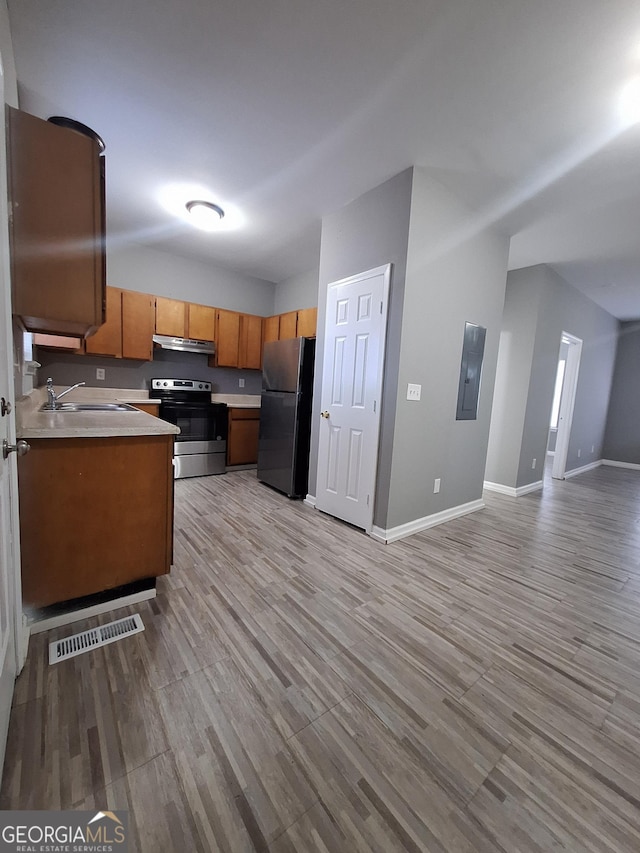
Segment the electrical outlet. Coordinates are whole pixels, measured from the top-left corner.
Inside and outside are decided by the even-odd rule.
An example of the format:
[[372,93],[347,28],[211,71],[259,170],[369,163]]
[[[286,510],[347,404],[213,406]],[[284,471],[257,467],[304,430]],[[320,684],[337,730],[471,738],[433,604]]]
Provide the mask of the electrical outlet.
[[580,458],[581,456],[581,449],[578,449],[577,452],[577,457]]
[[245,386],[245,379],[243,378],[239,378],[239,386],[240,388],[244,388]]
[[532,469],[535,469],[537,460],[535,459],[537,458],[533,458],[532,463]]
[[434,494],[436,494],[440,492],[441,478],[436,478],[434,481]]
[[103,368],[96,368],[96,379],[99,380],[105,380],[105,369]]
[[407,400],[415,401],[419,401],[421,398],[421,384],[413,384],[409,383],[407,387]]

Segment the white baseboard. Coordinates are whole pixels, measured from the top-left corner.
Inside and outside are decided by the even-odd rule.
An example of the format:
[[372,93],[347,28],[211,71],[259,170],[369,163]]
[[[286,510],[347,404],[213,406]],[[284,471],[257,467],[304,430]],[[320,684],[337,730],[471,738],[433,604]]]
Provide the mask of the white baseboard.
[[308,493],[302,502],[314,508],[316,507],[316,496],[310,495]]
[[440,512],[388,529],[373,526],[370,534],[372,538],[385,543],[389,543],[414,534],[484,508],[484,501],[480,499],[444,510]]
[[520,497],[543,488],[543,481],[541,480],[518,487],[512,487],[501,484],[488,481],[484,481],[484,489],[506,495],[512,497]]
[[[597,460],[587,464],[578,468],[565,471],[564,478],[567,479],[594,469],[601,466],[604,462],[601,460]],[[636,467],[640,468],[640,465],[636,466]]]
[[623,462],[611,460],[603,459],[601,461],[602,465],[625,468],[633,470],[640,470],[640,464]]
[[64,614],[60,614],[55,616],[30,623],[30,633],[34,634],[43,632],[58,627],[70,624],[107,612],[132,605],[156,597],[156,589],[153,588],[99,604]]

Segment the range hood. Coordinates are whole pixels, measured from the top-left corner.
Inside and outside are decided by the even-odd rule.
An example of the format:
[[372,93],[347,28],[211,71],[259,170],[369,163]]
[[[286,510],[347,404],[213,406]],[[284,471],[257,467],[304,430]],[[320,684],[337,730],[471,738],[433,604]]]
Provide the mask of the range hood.
[[163,349],[177,351],[203,353],[201,354],[211,355],[215,354],[215,342],[184,338],[161,335],[154,335],[152,340],[155,345]]

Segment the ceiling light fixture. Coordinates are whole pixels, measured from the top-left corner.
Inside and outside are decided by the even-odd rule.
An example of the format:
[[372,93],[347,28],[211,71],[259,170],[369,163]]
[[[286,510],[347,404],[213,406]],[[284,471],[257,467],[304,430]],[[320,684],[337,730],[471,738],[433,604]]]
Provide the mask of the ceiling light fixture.
[[205,231],[214,231],[224,217],[224,210],[216,204],[202,200],[193,200],[186,203],[186,208],[190,216],[190,220],[194,226]]

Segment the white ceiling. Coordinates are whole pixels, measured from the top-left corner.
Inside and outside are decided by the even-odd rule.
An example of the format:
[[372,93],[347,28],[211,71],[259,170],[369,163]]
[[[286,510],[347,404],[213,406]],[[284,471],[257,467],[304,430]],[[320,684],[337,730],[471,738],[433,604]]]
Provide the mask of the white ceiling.
[[[512,236],[510,268],[546,263],[622,320],[640,316],[640,125],[625,130],[617,118],[616,97],[623,83],[640,69],[640,4],[633,0],[258,0],[8,0],[22,109],[43,116],[66,114],[95,128],[107,142],[109,240],[151,243],[172,252],[214,262],[276,282],[318,265],[321,218],[408,166],[418,164],[475,208],[480,222],[495,222]],[[163,210],[157,198],[168,183],[200,186],[213,201],[243,214],[243,227],[211,235],[195,231]]]

